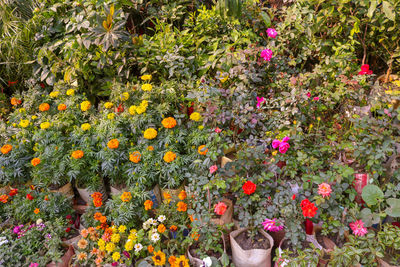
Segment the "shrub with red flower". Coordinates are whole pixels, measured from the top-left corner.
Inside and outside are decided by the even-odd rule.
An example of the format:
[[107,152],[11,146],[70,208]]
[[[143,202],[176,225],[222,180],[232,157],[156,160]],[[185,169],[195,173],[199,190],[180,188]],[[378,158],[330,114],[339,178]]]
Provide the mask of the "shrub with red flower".
[[14,188],[16,189],[13,189],[9,192],[9,196],[13,196],[17,194],[18,193],[18,189]]
[[361,66],[361,71],[357,74],[360,75],[367,75],[365,74],[369,75],[373,74],[372,70],[369,69],[369,65],[367,64],[365,64]]
[[27,194],[26,197],[27,199],[32,200],[35,198],[30,194]]
[[303,214],[304,217],[309,217],[311,218],[315,216],[317,212],[318,208],[316,207],[314,203],[311,202],[307,199],[305,199],[301,201],[301,207]]
[[256,189],[256,184],[252,183],[254,182],[248,181],[247,182],[243,184],[242,188],[245,194],[250,195],[254,193]]

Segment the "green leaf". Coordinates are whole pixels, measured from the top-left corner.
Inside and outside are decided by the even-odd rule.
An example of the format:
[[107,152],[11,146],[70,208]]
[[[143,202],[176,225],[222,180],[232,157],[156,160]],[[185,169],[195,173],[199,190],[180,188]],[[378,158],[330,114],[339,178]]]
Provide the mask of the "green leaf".
[[390,207],[388,207],[385,211],[389,216],[396,217],[400,217],[400,199],[393,198],[389,198],[388,200],[387,198],[387,202]]
[[371,0],[370,2],[370,6],[368,10],[367,16],[370,18],[372,18],[373,14],[376,9],[377,5],[377,0]]
[[395,21],[395,14],[393,6],[387,1],[383,1],[383,10],[387,18],[391,19],[389,20]]
[[384,195],[382,191],[378,186],[374,185],[366,185],[363,189],[362,194],[362,198],[366,203],[368,205],[375,205],[377,204],[379,199],[383,199]]
[[264,12],[261,12],[261,15],[263,19],[266,26],[267,27],[269,27],[271,25],[271,21],[270,18],[268,14]]

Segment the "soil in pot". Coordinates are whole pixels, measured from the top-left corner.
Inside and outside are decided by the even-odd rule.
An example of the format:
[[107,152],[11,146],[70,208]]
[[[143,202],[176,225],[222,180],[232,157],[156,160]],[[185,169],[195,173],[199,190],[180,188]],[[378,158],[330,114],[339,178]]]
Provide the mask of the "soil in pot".
[[256,235],[252,238],[248,232],[249,231],[244,231],[235,237],[236,242],[241,246],[243,250],[259,249],[263,249],[268,250],[271,246],[268,239],[264,236],[258,231],[257,231]]
[[345,241],[338,233],[332,234],[326,235],[328,236],[324,236],[319,232],[316,233],[316,238],[318,242],[325,250],[332,249],[333,249],[330,244],[326,244],[330,241],[326,242],[324,242],[324,237],[325,237],[334,243],[331,245],[336,245],[337,247],[342,248],[345,243]]
[[[193,257],[197,258],[202,259],[202,258],[196,251],[200,248],[199,243],[194,243],[190,248],[190,253]],[[210,257],[216,257],[214,258],[219,259],[222,255],[222,253],[217,251],[211,250],[207,251],[206,250],[205,254]],[[221,246],[223,247],[223,245],[221,242]]]
[[[293,257],[297,257],[298,256],[297,249],[290,243],[288,239],[286,239],[282,241],[282,243],[280,247],[282,250],[286,250],[288,249],[292,252],[291,256]],[[310,246],[310,242],[306,241],[302,241],[301,244],[301,249],[304,249]]]

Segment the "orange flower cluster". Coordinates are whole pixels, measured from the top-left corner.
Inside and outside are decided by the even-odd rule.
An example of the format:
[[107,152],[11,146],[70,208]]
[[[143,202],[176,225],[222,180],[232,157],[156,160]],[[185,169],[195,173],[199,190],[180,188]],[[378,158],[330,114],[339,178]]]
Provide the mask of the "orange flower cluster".
[[129,202],[132,198],[132,194],[129,192],[124,192],[120,197],[123,202]]
[[183,212],[187,211],[187,204],[183,202],[178,202],[177,205],[177,211]]
[[5,203],[9,202],[8,201],[9,196],[4,194],[0,196],[0,202]]
[[8,154],[12,149],[12,145],[9,144],[5,144],[7,145],[2,146],[0,150],[2,154]]
[[153,202],[151,200],[147,200],[144,202],[145,210],[149,210],[152,208]]
[[38,166],[36,165],[40,164],[41,160],[38,158],[34,158],[31,160],[31,164],[34,166]]
[[102,215],[102,213],[98,212],[97,211],[94,215],[94,219],[100,222],[100,223],[104,224],[108,221],[107,220],[106,216]]
[[208,148],[205,147],[205,145],[201,145],[200,147],[199,145],[198,152],[200,155],[206,155],[208,151]]
[[176,120],[172,117],[167,117],[169,118],[166,118],[162,120],[162,125],[166,128],[170,128],[168,129],[174,128],[177,124]]
[[95,207],[99,207],[102,206],[102,194],[100,192],[96,192],[91,195],[91,196],[93,199],[93,203]]
[[169,163],[175,160],[177,156],[176,155],[174,152],[170,151],[166,152],[163,158],[165,162]]
[[16,106],[22,103],[22,101],[21,100],[14,97],[12,98],[11,99],[11,104],[14,106]]
[[81,150],[75,150],[77,151],[73,151],[71,156],[75,159],[79,159],[83,157],[84,156],[84,152]]
[[47,103],[42,103],[39,107],[39,109],[41,112],[48,111],[50,109],[50,105]]
[[40,211],[40,209],[36,208],[34,211],[35,214],[38,214]]
[[131,162],[135,163],[139,163],[141,159],[141,153],[138,151],[134,151],[134,152],[130,154],[129,159]]
[[108,148],[113,149],[115,149],[119,147],[119,141],[116,139],[111,139],[107,144]]
[[183,190],[179,193],[178,198],[181,200],[183,200],[187,198],[187,195],[185,191]]
[[164,224],[160,224],[157,228],[158,232],[160,233],[164,233],[166,229],[165,225]]
[[64,104],[60,104],[59,106],[58,104],[58,109],[59,111],[63,111],[66,110],[67,106]]

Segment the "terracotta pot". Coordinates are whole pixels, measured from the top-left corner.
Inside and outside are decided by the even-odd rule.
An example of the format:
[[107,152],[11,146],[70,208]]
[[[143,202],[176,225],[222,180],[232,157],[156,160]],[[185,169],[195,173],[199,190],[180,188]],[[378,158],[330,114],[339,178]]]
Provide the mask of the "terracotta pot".
[[382,267],[400,267],[400,265],[392,265],[388,263],[382,259],[378,259],[379,266]]
[[273,245],[274,247],[274,242],[271,236],[263,230],[259,228],[259,232],[268,240],[270,245],[269,249],[255,249],[245,250],[239,245],[235,239],[241,233],[248,230],[248,228],[239,229],[234,231],[230,233],[230,239],[232,251],[232,255],[233,261],[236,267],[271,267],[271,252]]
[[74,197],[74,193],[73,191],[72,184],[70,183],[68,183],[63,186],[55,190],[50,190],[50,192],[58,192],[67,196],[68,197],[72,197],[70,198]]
[[[190,246],[187,250],[187,253],[191,266],[198,267],[204,266],[203,265],[203,261],[200,259],[195,257],[190,254]],[[222,242],[223,240],[224,253],[226,253],[226,242],[223,234],[221,234]],[[220,261],[222,256],[222,254],[221,257],[217,260]]]

